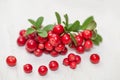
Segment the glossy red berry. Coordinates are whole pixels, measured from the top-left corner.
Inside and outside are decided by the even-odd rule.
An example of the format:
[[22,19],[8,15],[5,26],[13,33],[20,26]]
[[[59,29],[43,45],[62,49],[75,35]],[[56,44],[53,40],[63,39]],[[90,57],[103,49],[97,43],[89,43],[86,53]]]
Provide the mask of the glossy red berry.
[[56,57],[60,54],[56,51],[54,50],[53,49],[50,53],[51,56]]
[[50,44],[53,46],[57,46],[60,42],[60,36],[56,34],[52,34],[50,38],[49,39]]
[[59,52],[63,51],[65,49],[65,45],[63,44],[58,44],[55,48],[56,51]]
[[76,51],[80,54],[84,53],[84,47],[82,46],[77,46],[76,49]]
[[62,25],[58,24],[59,25],[55,25],[53,29],[53,32],[59,35],[63,33],[64,31],[64,29]]
[[42,55],[43,54],[43,50],[39,49],[37,49],[34,51],[34,55],[38,57]]
[[82,45],[83,41],[83,38],[78,35],[74,37],[76,38],[75,39],[78,46],[81,45]]
[[83,33],[84,38],[86,39],[90,39],[92,36],[92,31],[90,30],[84,30]]
[[35,40],[31,39],[27,40],[27,41],[25,46],[27,51],[30,52],[34,52],[32,51],[36,50],[37,46],[37,44]]
[[45,76],[47,74],[48,70],[49,69],[45,66],[43,65],[38,68],[38,72],[41,76]]
[[26,42],[26,38],[24,36],[20,36],[17,38],[17,42],[18,46],[24,46]]
[[39,49],[44,49],[44,44],[43,43],[39,43],[38,46]]
[[48,38],[49,38],[54,34],[53,31],[50,30],[48,33]]
[[77,67],[77,63],[75,61],[71,61],[73,62],[70,62],[70,67],[71,69],[75,69]]
[[23,67],[25,73],[31,73],[33,68],[31,64],[25,64]]
[[68,66],[69,66],[70,62],[68,59],[69,58],[65,58],[63,61],[63,65]]
[[6,59],[6,63],[10,66],[12,67],[16,65],[17,60],[15,56],[8,56]]
[[71,52],[68,56],[68,60],[71,61],[75,61],[76,55],[72,53]]
[[28,37],[30,39],[35,39],[36,33],[32,32],[34,33],[29,34]]
[[79,34],[78,35],[83,38],[84,38],[83,33],[84,32],[79,32]]
[[37,37],[37,41],[40,43],[45,43],[47,40],[47,38],[44,38],[38,35]]
[[81,61],[81,57],[78,55],[77,54],[75,60],[78,65]]
[[86,40],[84,44],[85,51],[86,50],[88,50],[92,48],[93,46],[93,44],[91,40]]
[[24,30],[23,28],[21,31],[20,29],[19,35],[21,36],[25,36],[26,32],[25,28]]
[[48,42],[46,42],[45,45],[45,49],[49,51],[52,51],[53,50],[53,46]]
[[58,62],[53,60],[54,61],[50,61],[49,66],[49,67],[52,71],[56,71],[59,67],[59,66]]
[[71,39],[69,34],[64,34],[61,39],[62,39],[62,43],[65,44],[67,44],[71,43]]
[[100,59],[99,55],[95,53],[93,54],[91,54],[90,59],[90,61],[94,64],[95,64],[99,63]]
[[69,50],[65,47],[66,48],[62,51],[61,52],[60,54],[62,55],[66,55],[68,51]]

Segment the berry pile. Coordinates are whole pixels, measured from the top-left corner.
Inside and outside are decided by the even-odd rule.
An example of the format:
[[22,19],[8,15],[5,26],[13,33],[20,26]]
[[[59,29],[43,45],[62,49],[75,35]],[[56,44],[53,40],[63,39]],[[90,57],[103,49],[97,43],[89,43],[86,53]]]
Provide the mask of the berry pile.
[[[18,39],[17,37],[17,42],[18,46],[25,46],[26,51],[33,54],[38,57],[42,55],[44,53],[49,54],[54,57],[58,56],[59,55],[66,55],[68,50],[66,46],[67,45],[71,48],[75,49],[78,54],[81,54],[89,50],[94,46],[92,45],[99,45],[101,41],[102,43],[102,38],[97,32],[96,27],[96,23],[93,17],[93,16],[88,17],[83,23],[81,26],[79,19],[72,23],[69,23],[69,19],[67,14],[64,15],[65,20],[63,22],[59,13],[55,12],[55,15],[57,19],[57,23],[53,24],[49,24],[43,27],[42,22],[43,24],[44,17],[40,17],[35,21],[31,19],[28,19],[28,20],[32,25],[28,29],[24,29],[20,30],[19,35]],[[63,64],[66,66],[70,66],[71,69],[75,69],[78,63],[79,64],[81,61],[81,57],[72,53],[71,52],[68,56],[68,58],[66,58],[63,60]],[[49,68],[53,71],[57,70],[59,66],[58,62],[55,61],[51,61],[49,64]],[[47,74],[48,69],[46,66],[42,65],[43,66],[40,66],[38,70],[39,74],[43,76],[43,75]],[[100,55],[94,54],[90,56],[90,61],[95,64],[98,63],[100,58],[99,56]],[[13,56],[7,58],[7,62],[9,66],[15,66],[16,62],[16,58]],[[33,68],[31,64],[25,64],[23,68],[26,74],[32,72],[32,68]]]

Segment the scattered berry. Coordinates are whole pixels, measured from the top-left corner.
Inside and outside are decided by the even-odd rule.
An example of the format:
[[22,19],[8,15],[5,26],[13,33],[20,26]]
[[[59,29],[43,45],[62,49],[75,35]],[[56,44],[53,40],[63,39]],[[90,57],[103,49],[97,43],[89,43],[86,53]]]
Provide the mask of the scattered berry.
[[75,60],[78,65],[81,61],[81,57],[78,55],[76,55]]
[[68,56],[68,60],[71,61],[75,61],[76,55],[72,53],[71,52]]
[[99,63],[100,59],[99,55],[95,53],[96,54],[91,54],[90,59],[90,61],[94,64],[95,64]]
[[15,56],[8,56],[6,59],[6,63],[10,66],[12,67],[16,65],[17,60]]
[[71,69],[75,69],[77,67],[77,63],[75,61],[71,61],[73,62],[70,62],[70,67]]
[[57,70],[59,66],[58,62],[53,60],[54,61],[50,61],[49,66],[49,67],[52,71],[56,71]]
[[31,73],[33,68],[31,64],[25,64],[23,67],[25,73]]
[[68,59],[69,58],[65,58],[63,61],[63,65],[68,66],[69,66],[70,62]]
[[47,74],[48,70],[49,69],[45,66],[43,65],[38,68],[38,72],[41,76],[45,76]]

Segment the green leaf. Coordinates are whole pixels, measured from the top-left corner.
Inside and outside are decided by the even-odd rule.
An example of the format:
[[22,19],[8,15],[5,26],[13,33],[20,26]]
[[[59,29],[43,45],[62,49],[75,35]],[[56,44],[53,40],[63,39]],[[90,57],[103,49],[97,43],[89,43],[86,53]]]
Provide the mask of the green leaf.
[[44,18],[45,17],[39,17],[36,22],[36,28],[39,28],[43,22]]
[[27,20],[34,26],[36,26],[36,22],[34,20],[30,19]]
[[70,36],[75,45],[76,47],[77,45],[77,43],[73,34],[71,33],[70,32]]
[[42,29],[48,32],[49,31],[53,29],[54,25],[52,24],[48,24],[50,25],[47,25]]
[[96,39],[100,41],[98,42],[102,42],[103,39],[102,39],[101,35],[97,34],[97,38]]
[[81,29],[84,30],[85,30],[92,21],[94,21],[94,20],[93,16],[91,16],[87,18],[82,25]]
[[68,26],[69,20],[68,15],[66,14],[64,15],[65,21],[65,25]]
[[92,40],[92,41],[96,46],[100,46],[99,45],[100,42],[96,40]]
[[92,31],[92,38],[90,39],[95,40],[97,36],[97,30],[96,29]]
[[35,32],[35,29],[33,28],[28,28],[26,34],[27,35],[31,34],[31,33]]
[[47,37],[48,34],[47,33],[45,30],[39,30],[38,33],[39,36],[43,37]]
[[96,39],[92,40],[95,45],[99,45],[100,43],[101,41],[102,43],[102,38],[98,33]]
[[57,12],[55,12],[56,17],[57,19],[57,23],[60,24],[61,24],[61,18],[59,13]]
[[68,26],[68,31],[75,31],[75,32],[79,30],[80,28],[80,22],[78,20],[76,21],[69,27]]
[[89,23],[86,29],[93,30],[95,29],[97,25],[95,21],[91,21],[93,22]]

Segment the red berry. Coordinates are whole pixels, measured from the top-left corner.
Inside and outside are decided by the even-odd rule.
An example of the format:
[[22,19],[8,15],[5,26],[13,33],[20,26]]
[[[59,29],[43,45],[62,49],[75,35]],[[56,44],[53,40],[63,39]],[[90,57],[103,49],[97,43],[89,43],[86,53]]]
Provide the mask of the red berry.
[[76,38],[75,39],[78,46],[81,45],[82,45],[83,41],[83,38],[78,35],[74,37]]
[[17,38],[17,42],[18,46],[24,46],[26,42],[26,38],[24,36],[20,36]]
[[75,61],[71,61],[73,62],[70,62],[70,67],[71,69],[75,69],[77,67],[77,63]]
[[56,34],[52,34],[50,38],[49,39],[50,44],[53,46],[57,46],[60,42],[60,36]]
[[39,49],[44,49],[44,44],[43,43],[39,43],[38,46]]
[[54,57],[58,56],[59,53],[54,50],[53,49],[50,53],[50,55]]
[[45,43],[47,40],[47,38],[44,38],[38,35],[37,37],[37,41],[40,43]]
[[28,41],[27,39],[26,46],[25,44],[26,49],[28,52],[32,52],[37,48],[37,44],[35,40],[31,39],[29,39]]
[[34,51],[34,55],[39,57],[40,56],[43,54],[43,50],[39,49],[37,49]]
[[75,60],[78,65],[81,61],[81,57],[78,55],[77,54]]
[[64,50],[65,49],[65,45],[63,44],[59,44],[59,45],[55,47],[55,50],[58,52],[60,52]]
[[48,33],[48,38],[49,38],[54,34],[53,31],[50,30]]
[[84,47],[82,46],[77,46],[76,49],[77,52],[81,54],[82,53],[84,53]]
[[71,61],[75,61],[76,55],[72,53],[71,52],[68,56],[68,60]]
[[55,25],[53,29],[53,32],[59,35],[63,33],[64,31],[64,29],[62,25],[58,24],[59,25]]
[[41,76],[45,76],[47,74],[48,70],[49,69],[45,66],[43,65],[38,68],[38,72]]
[[17,60],[15,56],[8,56],[6,59],[6,63],[10,66],[12,67],[16,65]]
[[94,64],[95,64],[99,63],[100,59],[99,55],[95,53],[96,54],[92,54],[90,57],[90,61]]
[[71,43],[71,39],[69,34],[65,34],[62,36],[62,40],[63,44],[67,44]]
[[83,33],[84,32],[79,32],[79,34],[78,35],[83,38],[84,38]]
[[85,51],[86,50],[88,50],[92,48],[93,46],[93,44],[91,40],[86,40],[84,44]]
[[33,68],[31,64],[25,64],[23,67],[25,73],[31,73]]
[[21,31],[20,29],[19,35],[21,36],[25,36],[26,32],[25,28],[24,30],[23,28]]
[[30,39],[35,39],[36,33],[32,32],[34,33],[29,34],[28,37]]
[[90,39],[92,36],[92,31],[90,30],[84,30],[83,33],[84,38],[86,39]]
[[45,45],[45,49],[49,51],[52,51],[53,50],[53,46],[48,42],[46,42]]
[[71,62],[67,59],[69,58],[65,58],[63,61],[63,65],[68,66],[70,63]]
[[65,49],[59,54],[63,55],[67,54],[68,49],[65,47]]
[[49,67],[52,71],[56,71],[57,70],[59,66],[58,62],[53,60],[54,61],[50,61],[49,66]]

